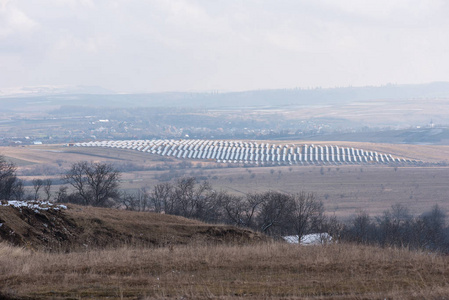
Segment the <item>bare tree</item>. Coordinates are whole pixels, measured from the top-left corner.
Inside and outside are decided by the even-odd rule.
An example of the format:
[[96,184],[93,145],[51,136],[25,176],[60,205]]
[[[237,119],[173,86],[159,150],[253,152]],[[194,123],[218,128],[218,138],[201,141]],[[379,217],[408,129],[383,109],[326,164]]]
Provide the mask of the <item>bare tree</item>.
[[173,214],[175,205],[173,194],[173,185],[169,183],[162,183],[154,186],[150,197],[154,207],[155,212],[161,212],[163,211],[168,214]]
[[186,217],[197,217],[197,211],[199,207],[200,202],[202,197],[208,197],[207,193],[211,190],[210,185],[206,182],[204,182],[197,187],[196,186],[196,179],[193,177],[186,177],[178,179],[178,180],[174,189],[172,197],[173,197],[175,206],[174,209],[174,214],[180,215]]
[[51,179],[48,179],[44,180],[44,192],[46,196],[46,201],[49,201],[51,197],[51,191],[52,181]]
[[65,186],[60,186],[58,191],[56,195],[55,201],[59,203],[62,203],[67,202],[67,197],[68,197],[67,193],[67,189],[69,189]]
[[39,198],[39,191],[43,185],[44,183],[42,179],[33,179],[32,181],[34,192],[34,200],[38,200]]
[[82,202],[81,205],[87,205],[91,204],[91,198],[89,194],[89,188],[87,184],[87,180],[85,172],[85,169],[89,168],[89,163],[85,161],[83,162],[79,162],[72,165],[70,170],[64,175],[63,179],[68,183],[73,186],[76,192],[79,196]]
[[72,165],[71,169],[65,174],[64,179],[66,182],[73,186],[77,194],[82,200],[82,204],[86,205],[101,206],[108,206],[112,205],[110,200],[117,200],[119,197],[119,189],[118,191],[120,174],[111,164],[105,163],[97,163],[79,162]]
[[14,199],[18,200],[22,199],[24,194],[23,185],[22,181],[16,176],[16,166],[12,163],[6,162],[5,158],[0,154],[0,200],[9,200]]
[[196,202],[195,218],[202,220],[202,221],[216,223],[220,221],[222,216],[222,212],[220,204],[223,194],[223,192],[218,193],[212,189],[209,183],[205,182],[202,184],[198,184],[200,189],[204,187],[204,183],[207,183],[207,188],[203,190],[201,194],[197,196],[199,198]]
[[438,205],[435,205],[430,212],[425,213],[421,216],[422,222],[423,220],[424,229],[423,233],[425,238],[423,246],[432,249],[438,249],[446,246],[447,240],[446,242],[446,237],[444,233],[446,214],[440,209]]
[[121,197],[120,199],[120,203],[125,206],[126,211],[127,210],[138,211],[144,211],[148,210],[149,206],[149,200],[150,196],[146,189],[142,188],[137,191],[137,192],[133,194],[128,194],[130,193],[123,192]]
[[23,181],[19,179],[16,179],[18,180],[14,183],[13,190],[13,195],[12,193],[14,199],[20,200],[24,198],[25,192],[23,185]]
[[176,184],[165,183],[156,185],[153,189],[151,196],[152,201],[156,211],[163,211],[168,214],[178,215],[190,218],[196,218],[210,222],[218,222],[221,215],[221,208],[220,204],[223,198],[223,194],[215,192],[207,181],[197,183],[196,178],[192,177],[185,177],[177,180]]
[[247,202],[241,197],[227,194],[222,200],[223,209],[224,209],[227,222],[237,226],[247,226],[245,213],[247,209]]
[[90,167],[86,168],[85,171],[87,178],[87,182],[91,193],[93,197],[93,205],[98,206],[104,206],[108,199],[115,199],[119,196],[118,187],[118,182],[120,175],[118,171],[114,169],[111,164],[101,163],[95,163],[90,165]]
[[145,211],[149,209],[150,205],[150,192],[144,186],[137,191],[137,196],[139,211]]
[[256,228],[255,223],[255,216],[259,214],[260,212],[261,206],[262,204],[265,200],[262,194],[247,194],[246,197],[246,204],[247,205],[243,206],[244,210],[244,220],[243,224],[248,227],[252,228]]
[[413,219],[409,212],[408,208],[406,206],[399,204],[392,205],[390,210],[384,211],[383,216],[376,219],[379,224],[379,239],[382,246],[388,245],[408,246],[408,243],[411,239],[411,235],[414,234],[411,224],[413,221]]
[[292,212],[292,222],[294,230],[299,240],[306,234],[312,231],[321,231],[321,227],[324,223],[325,218],[324,213],[324,207],[322,202],[316,198],[316,195],[312,193],[300,192],[294,196],[294,204]]
[[294,208],[294,203],[292,195],[276,192],[270,191],[262,194],[263,201],[261,204],[261,208],[258,216],[259,222],[259,227],[262,232],[269,232],[272,234],[278,234],[287,233],[289,224],[290,224],[291,214]]
[[132,211],[136,210],[135,208],[136,200],[134,195],[126,192],[123,192],[120,198],[120,204],[123,205],[126,210],[132,210]]
[[[325,230],[332,238],[333,241],[340,241],[341,239],[342,234],[345,228],[345,225],[341,222],[339,221],[335,215],[333,215],[326,221]],[[325,239],[328,239],[327,235]],[[321,241],[324,242],[326,241]]]
[[370,237],[371,227],[372,227],[370,218],[369,214],[362,210],[356,214],[356,215],[352,222],[352,235],[356,242],[361,243],[368,243],[369,240],[370,242]]
[[257,193],[253,194],[248,194],[244,197],[236,196],[227,194],[221,201],[221,205],[224,211],[224,217],[227,222],[238,226],[247,227],[255,229],[259,229],[255,219],[259,215],[261,208],[262,204],[265,200],[262,194]]

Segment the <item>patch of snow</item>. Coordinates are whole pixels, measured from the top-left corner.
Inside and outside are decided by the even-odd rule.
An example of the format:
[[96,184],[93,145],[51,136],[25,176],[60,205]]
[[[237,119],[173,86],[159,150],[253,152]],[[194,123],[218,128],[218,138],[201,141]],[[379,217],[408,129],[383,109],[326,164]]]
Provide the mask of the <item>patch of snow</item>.
[[[317,233],[313,234],[310,234],[302,236],[299,244],[304,245],[318,245],[326,243],[332,241],[332,237],[327,233]],[[297,235],[294,235],[290,236],[284,236],[283,239],[289,243],[294,244],[298,244],[299,240]]]
[[52,203],[48,201],[26,201],[11,200],[4,202],[0,202],[0,206],[12,206],[16,208],[20,208],[25,207],[32,209],[38,214],[39,210],[47,211],[50,209],[56,210],[63,209],[67,209],[67,206],[63,205],[55,205]]

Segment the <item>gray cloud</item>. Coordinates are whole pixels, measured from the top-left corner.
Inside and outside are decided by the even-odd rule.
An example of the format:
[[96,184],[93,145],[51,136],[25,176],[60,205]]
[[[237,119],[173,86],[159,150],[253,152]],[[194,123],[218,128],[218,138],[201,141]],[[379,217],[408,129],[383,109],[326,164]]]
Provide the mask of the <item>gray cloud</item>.
[[97,85],[114,90],[127,92],[189,90],[245,90],[249,89],[360,85],[376,85],[388,83],[411,83],[435,81],[449,81],[449,67],[448,6],[445,1],[429,0],[368,1],[346,0],[339,1],[327,0],[309,1],[287,0],[276,1],[236,0],[201,1],[177,0],[0,0],[0,87],[49,84],[54,85]]

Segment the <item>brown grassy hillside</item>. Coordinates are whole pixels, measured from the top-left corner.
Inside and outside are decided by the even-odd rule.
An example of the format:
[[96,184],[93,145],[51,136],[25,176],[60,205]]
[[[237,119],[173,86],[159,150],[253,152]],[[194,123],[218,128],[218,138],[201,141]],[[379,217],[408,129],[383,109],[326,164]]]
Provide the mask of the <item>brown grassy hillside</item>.
[[[216,226],[169,215],[131,212],[112,209],[72,206],[65,210],[41,210],[0,206],[0,233],[3,241],[0,241],[0,299],[182,299],[415,299],[444,299],[449,297],[449,257],[430,253],[343,244],[331,244],[320,246],[302,246],[270,241],[257,233],[228,226]],[[13,246],[5,241],[9,241],[19,246]]]
[[209,225],[201,222],[180,217],[146,212],[135,212],[113,209],[76,206],[71,204],[67,210],[37,210],[25,207],[19,208],[8,206],[0,206],[0,241],[7,241],[15,245],[37,250],[68,251],[96,248],[114,247],[120,245],[160,246],[182,244],[188,244],[200,242],[215,243],[247,243],[266,239],[266,237],[252,231],[228,226]]
[[266,243],[240,246],[232,245],[195,245],[155,248],[139,248],[122,247],[115,249],[70,253],[34,252],[0,243],[0,298],[10,299],[219,299],[446,299],[449,295],[449,286],[447,280],[449,273],[449,258],[432,254],[410,252],[403,250],[336,244],[324,246],[301,246],[277,243]]

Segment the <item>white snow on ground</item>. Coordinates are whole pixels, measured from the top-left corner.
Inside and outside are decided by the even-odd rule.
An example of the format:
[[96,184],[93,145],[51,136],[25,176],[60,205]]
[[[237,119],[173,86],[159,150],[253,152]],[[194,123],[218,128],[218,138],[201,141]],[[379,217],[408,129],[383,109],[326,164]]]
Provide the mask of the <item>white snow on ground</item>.
[[[327,233],[317,233],[313,234],[310,234],[302,236],[300,244],[303,245],[317,245],[326,243],[332,241],[332,237]],[[283,239],[289,243],[296,244],[298,244],[298,235],[293,235],[291,236],[284,236]]]
[[56,205],[50,202],[46,201],[25,201],[10,200],[6,201],[2,201],[0,202],[0,206],[12,206],[18,208],[26,207],[32,209],[36,211],[41,210],[47,210],[51,209],[54,210],[67,209],[67,206],[63,205]]

